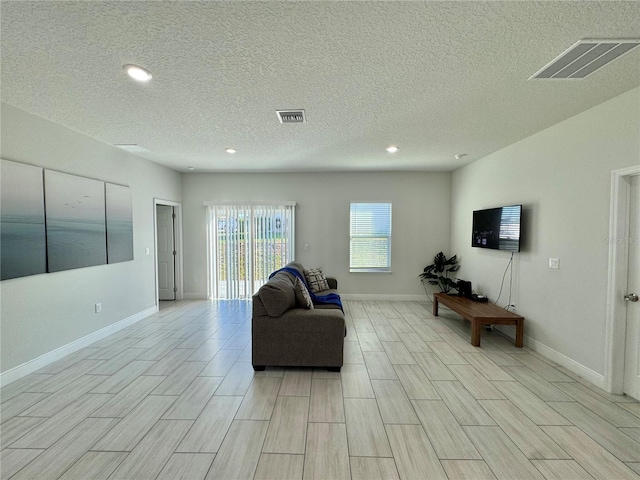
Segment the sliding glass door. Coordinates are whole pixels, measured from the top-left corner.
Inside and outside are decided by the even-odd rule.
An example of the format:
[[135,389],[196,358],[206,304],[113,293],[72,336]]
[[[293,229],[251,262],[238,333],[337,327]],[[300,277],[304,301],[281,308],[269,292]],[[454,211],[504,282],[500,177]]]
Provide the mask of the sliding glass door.
[[208,235],[210,267],[210,297],[216,299],[248,299],[263,284],[267,281],[270,273],[282,267],[294,258],[295,203],[280,204],[221,204],[209,206],[209,228]]

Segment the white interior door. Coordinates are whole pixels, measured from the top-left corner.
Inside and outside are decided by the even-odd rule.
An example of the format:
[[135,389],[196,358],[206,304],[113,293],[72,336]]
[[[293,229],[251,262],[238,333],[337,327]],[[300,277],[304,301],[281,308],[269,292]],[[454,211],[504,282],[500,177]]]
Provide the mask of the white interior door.
[[158,278],[159,300],[175,300],[175,252],[174,229],[174,207],[165,205],[156,205],[157,231],[157,264]]
[[[626,304],[627,313],[626,318],[626,337],[625,360],[624,393],[640,400],[640,301],[632,301],[633,297]],[[631,296],[631,294],[640,295],[640,195],[639,191],[640,179],[640,174],[630,178],[629,234],[628,268],[627,295]]]

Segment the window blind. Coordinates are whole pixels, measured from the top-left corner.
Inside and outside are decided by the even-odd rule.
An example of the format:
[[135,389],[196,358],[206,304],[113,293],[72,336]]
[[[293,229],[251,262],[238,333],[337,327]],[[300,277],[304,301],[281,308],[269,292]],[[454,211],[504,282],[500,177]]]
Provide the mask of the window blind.
[[351,203],[350,208],[350,272],[376,271],[389,272],[391,265],[392,203]]

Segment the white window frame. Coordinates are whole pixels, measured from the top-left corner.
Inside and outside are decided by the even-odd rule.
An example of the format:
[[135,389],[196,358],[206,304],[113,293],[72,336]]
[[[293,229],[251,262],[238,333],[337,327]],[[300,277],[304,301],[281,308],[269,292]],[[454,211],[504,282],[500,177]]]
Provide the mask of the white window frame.
[[[392,251],[392,222],[393,218],[392,211],[392,202],[368,201],[370,202],[359,201],[361,202],[350,202],[349,221],[349,269],[350,273],[390,273],[392,259],[391,255]],[[374,204],[389,205],[389,234],[383,237],[388,239],[387,246],[387,265],[383,267],[381,266],[354,267],[352,265],[352,260],[351,255],[352,249],[351,245],[354,238],[359,238],[353,234],[353,224],[352,211],[354,205],[369,205]],[[373,231],[369,236],[373,237]],[[363,238],[363,236],[358,237]]]

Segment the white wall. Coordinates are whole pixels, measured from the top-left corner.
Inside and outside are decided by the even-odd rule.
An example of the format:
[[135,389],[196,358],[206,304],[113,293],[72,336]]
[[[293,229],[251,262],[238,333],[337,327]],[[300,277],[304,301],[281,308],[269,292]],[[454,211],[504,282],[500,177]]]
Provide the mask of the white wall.
[[[515,255],[514,281],[512,301],[525,319],[525,335],[536,341],[539,348],[548,347],[600,375],[604,373],[604,350],[608,247],[610,180],[612,170],[638,164],[640,159],[640,87],[622,95],[471,164],[454,172],[452,180],[452,251],[461,257],[460,277],[471,280],[475,289],[495,300],[510,253],[471,248],[472,210],[521,203],[525,211],[523,252]],[[547,263],[550,257],[560,258],[560,270],[550,270]],[[508,304],[504,292],[500,304]],[[504,287],[508,290],[508,276]]]
[[[185,252],[185,296],[193,298],[206,296],[206,265],[203,260],[206,254],[206,216],[203,201],[235,202],[250,201],[296,201],[296,259],[307,267],[322,266],[327,275],[338,278],[340,294],[425,295],[417,276],[439,250],[448,251],[450,228],[450,173],[388,173],[345,173],[187,174],[183,175],[183,196]],[[392,202],[392,274],[349,273],[349,206],[352,201],[377,201]],[[305,252],[303,244],[310,244],[310,249]]]
[[[181,174],[140,158],[119,149],[2,103],[1,116],[1,158],[31,164],[65,172],[130,186],[133,193],[134,261],[98,266],[8,280],[0,282],[1,302],[1,368],[4,372],[155,305],[153,197],[177,201],[181,200]],[[93,305],[102,301],[102,313],[95,314]],[[151,255],[145,255],[145,247],[151,248]]]

